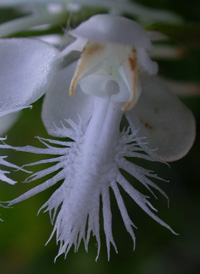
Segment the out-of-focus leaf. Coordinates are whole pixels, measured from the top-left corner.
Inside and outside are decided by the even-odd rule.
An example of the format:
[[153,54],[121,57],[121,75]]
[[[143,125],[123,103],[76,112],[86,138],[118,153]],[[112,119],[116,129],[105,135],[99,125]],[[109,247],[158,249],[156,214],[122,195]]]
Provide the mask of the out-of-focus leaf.
[[150,30],[159,31],[170,37],[171,39],[176,41],[182,45],[195,48],[200,48],[200,24],[189,23],[189,24],[174,25],[164,24],[154,24],[147,29]]
[[19,11],[21,10],[10,9],[10,8],[8,9],[4,8],[3,10],[1,7],[0,12],[0,24],[1,24],[8,21],[15,19],[23,15],[25,14]]

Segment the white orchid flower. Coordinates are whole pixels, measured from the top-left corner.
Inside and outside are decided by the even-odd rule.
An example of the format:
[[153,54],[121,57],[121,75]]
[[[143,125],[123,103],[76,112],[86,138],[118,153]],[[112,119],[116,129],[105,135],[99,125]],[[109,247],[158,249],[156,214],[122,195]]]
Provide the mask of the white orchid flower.
[[[137,164],[137,160],[165,162],[178,160],[185,155],[192,146],[195,136],[195,122],[192,114],[166,86],[155,76],[150,75],[157,73],[157,65],[148,57],[148,51],[152,50],[152,46],[144,29],[136,23],[126,18],[108,15],[97,15],[82,24],[70,33],[76,37],[75,41],[61,53],[44,43],[32,40],[4,40],[5,48],[3,57],[6,65],[6,57],[10,62],[14,59],[15,67],[9,66],[2,79],[6,93],[1,89],[5,99],[4,104],[4,111],[9,112],[26,106],[34,101],[48,89],[45,96],[42,113],[42,119],[47,130],[50,135],[64,138],[69,137],[72,141],[62,141],[39,138],[46,148],[37,148],[29,146],[21,147],[12,147],[6,144],[0,147],[39,154],[53,155],[50,159],[42,160],[28,165],[52,163],[51,167],[37,172],[29,177],[26,181],[30,182],[54,173],[51,178],[8,203],[13,205],[49,188],[62,180],[63,182],[43,206],[50,214],[51,221],[55,222],[52,234],[56,233],[57,241],[60,245],[58,255],[67,254],[73,244],[77,252],[82,239],[87,250],[91,232],[96,238],[98,247],[97,259],[100,251],[100,230],[99,219],[101,198],[108,257],[110,257],[110,244],[117,250],[112,233],[112,216],[110,204],[110,189],[114,193],[124,224],[135,245],[134,224],[129,216],[123,199],[121,195],[121,188],[130,195],[134,202],[156,221],[174,233],[172,229],[153,212],[157,211],[150,202],[149,197],[141,193],[127,179],[122,170],[127,172],[144,186],[156,197],[152,189],[154,188],[166,197],[165,193],[152,181],[160,178],[153,172]],[[75,50],[81,51],[81,56],[78,62],[73,63],[61,70],[56,70],[58,62],[63,57]],[[16,45],[20,44],[10,60],[8,46],[11,41]],[[129,126],[120,131],[120,125],[124,114]],[[15,78],[9,75],[9,69],[13,72],[16,68],[20,68]],[[52,74],[57,72],[50,86],[48,82],[52,80]],[[13,79],[19,79],[17,85],[12,84]],[[39,53],[32,58],[31,51]],[[28,64],[28,57],[32,60]],[[129,161],[130,157],[135,160]],[[35,46],[31,47],[32,42]]]

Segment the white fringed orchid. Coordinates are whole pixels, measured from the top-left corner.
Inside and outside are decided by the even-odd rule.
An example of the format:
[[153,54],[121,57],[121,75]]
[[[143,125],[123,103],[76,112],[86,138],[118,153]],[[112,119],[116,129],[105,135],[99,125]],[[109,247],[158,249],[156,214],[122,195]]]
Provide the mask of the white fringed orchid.
[[[14,148],[19,151],[50,155],[49,159],[42,160],[28,165],[36,165],[49,163],[53,166],[37,172],[28,178],[27,183],[53,173],[51,178],[8,203],[10,206],[27,199],[62,181],[62,183],[41,209],[48,211],[54,227],[51,237],[55,234],[60,247],[58,255],[67,254],[73,244],[77,252],[82,239],[87,250],[91,233],[95,236],[98,244],[97,259],[100,251],[100,228],[99,224],[100,200],[102,200],[102,209],[107,248],[108,260],[110,256],[110,244],[117,250],[112,233],[112,216],[110,204],[110,189],[114,193],[125,227],[133,240],[135,246],[134,224],[128,214],[121,192],[120,187],[151,217],[161,225],[174,232],[170,227],[155,214],[156,210],[150,202],[148,197],[137,190],[126,178],[122,170],[128,173],[145,187],[156,197],[152,189],[155,189],[166,197],[166,195],[153,181],[160,178],[153,172],[137,164],[136,160],[165,162],[179,159],[185,155],[192,146],[195,136],[195,125],[192,113],[167,88],[158,78],[148,74],[155,74],[158,66],[149,58],[148,53],[152,46],[144,29],[136,23],[125,18],[108,15],[96,15],[76,28],[72,33],[77,39],[60,54],[50,49],[50,60],[45,58],[49,72],[54,70],[55,60],[60,59],[72,51],[81,50],[81,56],[78,62],[73,63],[57,73],[45,96],[42,113],[43,122],[49,134],[53,136],[65,138],[69,137],[71,141],[62,141],[39,138],[46,148],[37,148],[29,146]],[[30,96],[26,101],[21,95],[27,92],[23,87],[25,82],[21,82],[22,86],[19,98],[23,98],[23,106],[30,102]],[[124,114],[129,126],[120,131],[120,126]],[[34,99],[38,98],[39,92],[32,88],[30,94]],[[14,101],[18,96],[18,92],[11,94]],[[7,145],[2,145],[3,148],[13,148]],[[39,83],[43,80],[38,73]],[[51,72],[46,79],[52,79]],[[39,67],[42,65],[38,59]],[[23,108],[19,103],[17,107]],[[44,58],[41,53],[40,59]],[[133,161],[128,160],[133,157]],[[32,95],[36,92],[37,96]]]

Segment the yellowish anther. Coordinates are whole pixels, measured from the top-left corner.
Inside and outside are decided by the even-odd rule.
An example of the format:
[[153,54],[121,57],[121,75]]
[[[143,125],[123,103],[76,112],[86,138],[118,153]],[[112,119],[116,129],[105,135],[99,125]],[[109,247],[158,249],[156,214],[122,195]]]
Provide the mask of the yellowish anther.
[[93,67],[101,60],[101,53],[102,53],[105,46],[101,44],[92,41],[88,41],[82,52],[78,65],[72,80],[71,83],[69,92],[70,96],[73,96],[74,95],[74,91],[79,80]]

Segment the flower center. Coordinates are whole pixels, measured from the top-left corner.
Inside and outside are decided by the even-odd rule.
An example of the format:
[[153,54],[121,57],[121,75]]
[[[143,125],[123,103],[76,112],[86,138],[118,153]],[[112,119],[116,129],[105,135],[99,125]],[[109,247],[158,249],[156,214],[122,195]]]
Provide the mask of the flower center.
[[135,49],[130,47],[131,46],[110,43],[102,44],[92,41],[88,41],[83,50],[70,86],[70,95],[73,96],[77,84],[79,83],[84,93],[101,97],[106,97],[111,96],[111,100],[120,103],[126,103],[121,110],[128,110],[136,103],[141,91],[140,80],[137,62],[137,53]]

